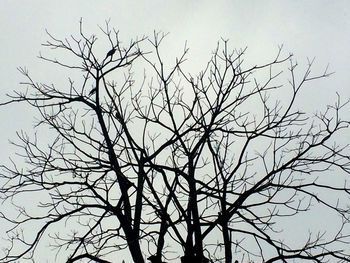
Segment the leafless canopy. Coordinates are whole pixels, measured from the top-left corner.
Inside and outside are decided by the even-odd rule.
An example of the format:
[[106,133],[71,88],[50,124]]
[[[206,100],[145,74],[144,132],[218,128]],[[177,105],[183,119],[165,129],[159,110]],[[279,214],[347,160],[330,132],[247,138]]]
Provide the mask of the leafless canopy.
[[[338,97],[335,103],[313,114],[300,110],[300,92],[302,88],[329,76],[327,70],[317,76],[311,73],[312,60],[306,67],[303,74],[297,73],[298,67],[291,55],[284,56],[280,48],[275,58],[266,64],[249,66],[243,59],[246,50],[230,50],[227,40],[220,41],[209,62],[199,74],[189,74],[184,70],[188,51],[187,46],[172,65],[165,61],[161,48],[165,35],[156,33],[150,38],[142,37],[125,44],[120,40],[119,33],[107,24],[100,31],[109,46],[98,45],[97,37],[84,34],[81,23],[79,35],[62,40],[48,33],[48,40],[43,46],[62,52],[62,60],[40,54],[42,60],[64,68],[70,73],[69,85],[37,83],[24,67],[19,69],[25,78],[24,91],[17,91],[2,105],[14,102],[25,102],[38,111],[40,118],[36,124],[37,135],[31,136],[19,131],[17,143],[19,157],[13,160],[13,165],[2,166],[0,195],[4,206],[16,207],[17,214],[1,211],[1,220],[12,227],[7,230],[7,240],[0,262],[15,262],[36,259],[48,245],[55,250],[56,261],[85,262],[145,262],[148,258],[153,263],[165,261],[182,262],[260,262],[349,262],[349,186],[345,180],[350,172],[349,152],[346,147],[335,142],[350,123],[341,119],[340,113],[346,104]],[[314,227],[308,234],[310,222],[318,223],[318,218],[310,219],[310,214],[332,219],[333,224],[327,229]],[[304,217],[305,231],[296,239],[288,238]],[[22,200],[39,200],[35,205]]]

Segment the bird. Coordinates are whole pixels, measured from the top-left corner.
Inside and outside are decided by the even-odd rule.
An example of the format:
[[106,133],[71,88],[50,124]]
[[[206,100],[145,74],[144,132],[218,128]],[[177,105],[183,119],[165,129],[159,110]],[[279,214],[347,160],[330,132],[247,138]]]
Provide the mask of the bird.
[[90,96],[96,92],[97,88],[96,87],[94,88],[89,92],[89,96]]
[[107,53],[106,58],[110,56],[111,58],[113,56],[116,50],[117,49],[113,48]]

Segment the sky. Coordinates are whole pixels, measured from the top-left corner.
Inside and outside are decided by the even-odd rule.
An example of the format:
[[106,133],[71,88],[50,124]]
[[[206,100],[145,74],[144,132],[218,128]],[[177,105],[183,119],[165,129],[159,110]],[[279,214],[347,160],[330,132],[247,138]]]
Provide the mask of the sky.
[[[273,57],[276,53],[278,46],[283,44],[285,54],[292,53],[301,66],[305,66],[307,58],[316,58],[314,69],[321,71],[330,63],[330,70],[337,73],[323,82],[311,92],[316,92],[322,105],[329,103],[335,99],[335,92],[339,92],[344,98],[350,98],[350,90],[348,86],[350,82],[350,51],[348,47],[350,35],[350,3],[346,1],[326,1],[322,0],[296,1],[214,1],[172,1],[149,0],[145,1],[115,1],[77,0],[73,1],[59,0],[44,1],[40,0],[1,0],[0,19],[0,57],[2,61],[0,68],[0,77],[2,81],[0,97],[1,102],[7,98],[3,95],[19,87],[19,82],[23,79],[16,68],[23,65],[40,80],[43,78],[54,79],[55,73],[46,69],[47,65],[36,57],[45,49],[40,45],[47,40],[45,29],[57,36],[63,38],[78,32],[78,23],[81,17],[87,32],[93,33],[99,30],[97,25],[103,25],[109,18],[111,25],[120,30],[121,37],[126,40],[144,35],[151,36],[155,30],[168,33],[165,53],[174,57],[180,52],[186,41],[190,51],[187,66],[197,72],[202,69],[220,38],[229,39],[231,48],[243,48],[248,46],[247,57],[255,63],[261,63]],[[24,113],[13,115],[17,105],[4,108],[0,111],[2,121],[0,147],[6,148],[8,139],[13,137],[14,132],[25,125],[32,126],[32,119]],[[6,158],[8,152],[2,151],[0,158]],[[306,95],[305,100],[309,99]]]
[[[314,105],[322,107],[335,101],[337,91],[344,100],[350,99],[350,2],[346,0],[330,0],[286,1],[278,0],[252,1],[248,0],[214,1],[190,1],[180,0],[172,1],[150,0],[146,1],[126,0],[111,1],[81,0],[68,1],[64,0],[0,0],[0,77],[1,81],[0,102],[6,101],[6,93],[23,88],[19,84],[23,79],[16,67],[26,66],[31,73],[40,79],[59,81],[55,71],[37,58],[39,52],[48,52],[40,45],[47,40],[46,30],[61,38],[67,37],[78,32],[79,21],[82,17],[86,32],[93,33],[99,30],[97,25],[102,25],[109,19],[112,26],[120,30],[121,37],[126,40],[144,35],[151,36],[154,31],[161,31],[169,34],[163,47],[166,56],[175,57],[180,52],[186,42],[190,49],[187,68],[196,72],[203,68],[220,38],[229,39],[231,48],[248,48],[247,54],[248,60],[254,63],[262,63],[274,57],[279,45],[283,44],[285,54],[293,53],[301,68],[306,67],[307,58],[315,58],[314,73],[320,73],[329,64],[330,71],[335,72],[331,77],[318,82],[303,94],[302,102],[308,107]],[[15,139],[15,132],[21,129],[30,131],[34,122],[33,113],[24,106],[16,104],[0,108],[0,163],[7,162],[9,156],[13,156],[15,149],[7,140]],[[340,139],[346,142],[350,138],[348,132]],[[349,106],[344,115],[350,114]]]
[[[19,87],[19,82],[23,79],[16,68],[20,66],[26,66],[30,72],[40,77],[54,77],[54,72],[45,70],[47,65],[36,57],[45,49],[40,45],[47,40],[45,29],[57,36],[63,38],[78,32],[78,23],[81,17],[87,32],[93,33],[99,30],[97,26],[109,19],[112,26],[120,30],[120,34],[124,40],[144,35],[151,36],[155,30],[168,33],[165,53],[175,57],[181,50],[186,42],[190,49],[188,67],[197,72],[205,65],[220,38],[229,39],[231,48],[241,48],[248,47],[247,57],[255,63],[261,63],[273,57],[276,53],[278,46],[283,44],[285,54],[292,53],[301,66],[306,65],[306,58],[316,58],[314,69],[321,71],[329,62],[330,68],[336,74],[321,83],[316,93],[323,98],[321,104],[330,103],[327,99],[333,99],[336,91],[346,98],[350,97],[350,90],[348,86],[350,82],[350,51],[348,47],[350,35],[350,3],[346,1],[326,1],[322,0],[310,1],[217,1],[213,5],[213,1],[162,1],[158,0],[140,1],[102,1],[86,0],[64,1],[23,0],[17,1],[1,0],[0,19],[0,57],[3,62],[0,67],[0,75],[2,82],[1,102],[7,98],[3,95]],[[31,125],[30,117],[22,113],[14,118],[13,111],[16,106],[1,109],[0,116],[6,125],[1,125],[2,139],[0,143],[1,148],[6,146],[8,138],[25,123]]]

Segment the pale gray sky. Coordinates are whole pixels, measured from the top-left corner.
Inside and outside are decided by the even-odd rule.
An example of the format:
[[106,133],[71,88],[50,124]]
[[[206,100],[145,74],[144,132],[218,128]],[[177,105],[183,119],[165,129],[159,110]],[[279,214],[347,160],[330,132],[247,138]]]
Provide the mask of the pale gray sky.
[[[1,0],[0,17],[0,57],[3,62],[0,67],[0,76],[2,80],[1,100],[4,93],[16,89],[21,78],[15,67],[27,66],[30,71],[38,76],[54,74],[45,70],[46,64],[35,58],[43,48],[39,45],[46,40],[45,29],[60,37],[65,37],[77,32],[79,18],[83,17],[86,32],[97,32],[97,24],[102,25],[106,19],[111,19],[111,25],[120,30],[122,38],[126,40],[132,37],[152,34],[153,30],[170,33],[166,43],[166,48],[170,55],[175,56],[182,48],[186,40],[190,48],[189,65],[197,71],[203,66],[220,37],[230,39],[231,46],[237,48],[248,46],[248,57],[254,61],[262,62],[275,54],[278,45],[284,44],[285,53],[292,52],[302,65],[308,57],[316,57],[315,70],[323,68],[330,62],[330,70],[337,72],[332,78],[324,82],[316,93],[320,96],[327,96],[339,91],[344,97],[350,97],[350,90],[348,86],[350,82],[350,52],[349,48],[350,38],[350,1],[326,1],[322,0],[306,1],[214,1],[163,1],[159,0],[137,1],[130,1],[62,0],[23,0],[19,1]],[[26,116],[15,116],[6,109],[2,109],[0,115],[6,128],[1,130],[3,135],[0,146],[5,147],[7,138],[17,129],[31,119]]]
[[[247,54],[250,61],[263,62],[275,55],[278,45],[283,44],[285,53],[293,53],[301,66],[306,65],[306,57],[316,57],[314,69],[319,72],[329,63],[331,71],[337,72],[332,77],[322,81],[305,93],[305,105],[309,106],[311,102],[324,104],[331,103],[336,99],[335,92],[339,92],[344,99],[350,98],[350,0],[324,0],[292,1],[270,0],[260,1],[238,0],[224,1],[146,0],[142,1],[124,0],[106,0],[102,1],[92,0],[1,0],[0,5],[0,74],[1,84],[0,101],[6,100],[4,94],[20,88],[19,83],[23,79],[16,69],[19,66],[25,66],[39,79],[55,79],[55,72],[36,57],[43,48],[39,45],[47,40],[45,29],[62,38],[78,32],[79,20],[82,16],[86,31],[92,33],[98,30],[97,24],[103,25],[106,19],[111,19],[111,25],[120,30],[121,35],[124,40],[144,35],[152,35],[153,30],[171,33],[162,49],[167,55],[176,57],[186,41],[190,49],[188,65],[195,72],[199,71],[205,64],[220,37],[230,39],[231,47],[238,48],[248,46]],[[15,149],[8,146],[8,139],[15,138],[15,131],[23,128],[29,130],[33,122],[31,112],[21,105],[14,105],[0,109],[0,130],[1,134],[0,147],[0,156],[1,164]],[[349,133],[342,140],[349,141]]]
[[19,1],[1,0],[0,19],[0,41],[1,45],[0,56],[3,61],[0,72],[3,83],[3,89],[10,90],[17,86],[19,79],[19,75],[16,71],[16,67],[26,65],[33,73],[37,69],[41,71],[42,63],[35,59],[39,51],[44,49],[39,45],[46,40],[45,29],[59,36],[64,37],[77,32],[80,16],[84,21],[86,32],[94,32],[98,30],[97,24],[103,24],[105,20],[111,18],[111,24],[120,30],[122,37],[126,40],[132,37],[143,35],[151,35],[153,30],[169,32],[167,48],[180,50],[187,39],[191,51],[190,55],[191,63],[198,65],[204,63],[215,46],[220,37],[231,39],[231,47],[249,47],[248,55],[259,61],[271,57],[277,49],[277,45],[284,44],[286,52],[292,52],[298,60],[302,63],[307,56],[317,58],[317,65],[323,66],[329,62],[332,70],[336,71],[333,81],[342,80],[332,87],[332,91],[341,90],[347,92],[344,86],[350,77],[348,73],[349,65],[350,51],[348,47],[350,36],[350,4],[347,0],[341,1],[229,1],[202,1],[162,1],[158,0],[138,1],[102,1],[84,0],[67,1],[63,0],[23,0]]

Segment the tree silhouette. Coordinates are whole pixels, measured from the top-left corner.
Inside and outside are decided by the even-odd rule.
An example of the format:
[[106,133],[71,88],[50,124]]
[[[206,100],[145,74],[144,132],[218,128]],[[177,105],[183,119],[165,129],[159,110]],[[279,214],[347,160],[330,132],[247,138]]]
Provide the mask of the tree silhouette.
[[[8,244],[0,261],[7,262],[36,258],[46,239],[59,256],[66,256],[66,262],[118,262],[131,260],[122,256],[127,252],[133,262],[209,262],[292,262],[296,260],[315,262],[348,262],[350,258],[348,227],[349,211],[346,201],[349,197],[350,191],[345,179],[350,172],[350,162],[346,147],[335,142],[350,123],[341,119],[340,114],[345,105],[338,96],[336,103],[313,115],[298,109],[301,88],[331,75],[326,71],[316,76],[311,74],[311,60],[303,74],[296,73],[297,65],[291,55],[283,56],[280,48],[275,58],[266,64],[249,66],[243,60],[246,49],[230,51],[227,40],[219,43],[206,67],[198,75],[186,73],[183,66],[188,52],[187,46],[171,67],[163,60],[160,47],[165,35],[155,33],[153,38],[142,37],[122,46],[118,32],[107,25],[100,30],[111,46],[102,52],[95,35],[85,36],[81,22],[79,36],[61,40],[48,33],[49,39],[43,46],[70,53],[76,62],[70,63],[40,55],[43,60],[67,69],[78,80],[69,79],[69,88],[35,82],[24,67],[19,70],[25,77],[25,91],[16,91],[5,104],[24,101],[38,111],[40,119],[36,125],[39,134],[32,137],[23,132],[18,133],[19,154],[26,162],[23,168],[13,161],[13,166],[2,166],[1,181],[1,199],[17,208],[17,215],[1,211],[1,218],[13,226],[7,233]],[[330,229],[307,233],[295,244],[283,231],[295,228],[294,220],[302,215],[307,216],[317,205],[332,215],[335,223]],[[35,195],[41,197],[36,209],[30,209],[29,205],[17,203]],[[287,83],[278,83],[285,75],[281,68],[288,69]],[[48,146],[42,143],[43,135],[49,139]],[[144,73],[136,74],[141,67]]]

